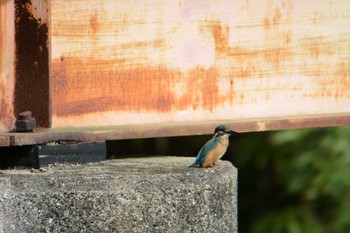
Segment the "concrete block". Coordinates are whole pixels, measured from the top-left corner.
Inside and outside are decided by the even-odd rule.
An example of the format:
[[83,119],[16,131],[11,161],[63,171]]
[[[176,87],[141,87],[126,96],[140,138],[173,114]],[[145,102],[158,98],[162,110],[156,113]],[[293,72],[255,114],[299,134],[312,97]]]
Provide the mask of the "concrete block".
[[221,171],[215,171],[211,169],[187,168],[194,158],[171,157],[153,157],[146,158],[111,160],[103,162],[80,165],[69,164],[52,166],[38,170],[0,170],[0,232],[168,232],[237,232],[237,171],[230,162],[220,161]]

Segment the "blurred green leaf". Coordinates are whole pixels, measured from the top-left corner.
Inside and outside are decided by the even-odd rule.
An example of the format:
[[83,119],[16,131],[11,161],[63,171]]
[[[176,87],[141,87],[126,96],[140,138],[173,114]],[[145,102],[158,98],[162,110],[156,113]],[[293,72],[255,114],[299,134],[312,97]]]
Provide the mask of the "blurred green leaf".
[[274,233],[285,232],[291,233],[308,232],[350,232],[350,127],[336,127],[332,128],[302,129],[275,132],[266,134],[264,138],[260,133],[259,138],[247,137],[244,143],[238,142],[240,147],[249,145],[249,149],[238,149],[239,157],[237,164],[240,171],[240,184],[247,182],[250,186],[245,184],[240,193],[247,196],[244,200],[249,199],[249,195],[257,200],[251,204],[243,204],[251,208],[254,203],[256,209],[250,212],[243,210],[243,215],[252,218],[252,227],[243,224],[243,228],[255,233],[262,232],[270,232]]
[[307,209],[296,207],[287,207],[282,210],[270,212],[263,215],[256,223],[252,231],[254,233],[261,233],[266,232],[277,233],[281,232],[288,233],[317,233],[322,232],[322,230],[319,225],[319,224],[309,212]]

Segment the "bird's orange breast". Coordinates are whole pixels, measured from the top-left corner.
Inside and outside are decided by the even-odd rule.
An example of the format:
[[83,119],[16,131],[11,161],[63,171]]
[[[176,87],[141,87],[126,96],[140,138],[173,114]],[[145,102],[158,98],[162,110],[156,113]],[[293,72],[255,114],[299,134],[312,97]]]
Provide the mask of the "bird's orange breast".
[[226,151],[227,147],[225,144],[226,143],[219,143],[213,150],[209,152],[205,159],[203,165],[202,163],[202,167],[211,167],[215,165],[217,161],[221,158]]

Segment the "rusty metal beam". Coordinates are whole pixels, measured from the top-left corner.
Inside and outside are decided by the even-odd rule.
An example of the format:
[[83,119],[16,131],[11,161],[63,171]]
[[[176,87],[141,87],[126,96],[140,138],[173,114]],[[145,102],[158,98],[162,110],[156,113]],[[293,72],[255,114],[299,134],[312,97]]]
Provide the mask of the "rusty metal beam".
[[73,127],[85,127],[109,125],[155,124],[159,122],[210,121],[230,119],[255,118],[264,121],[270,117],[300,116],[336,114],[350,115],[350,52],[350,25],[343,22],[350,22],[350,5],[347,0],[262,1],[258,0],[196,1],[163,1],[149,0],[129,1],[107,0],[98,1],[86,0],[65,1],[51,0],[51,45],[52,49],[51,64],[52,128]]
[[228,120],[226,121],[213,121],[191,122],[160,124],[138,125],[129,125],[110,127],[88,128],[75,128],[35,130],[33,133],[0,133],[0,146],[13,146],[39,144],[43,144],[52,141],[66,140],[83,141],[98,141],[127,139],[161,137],[211,134],[215,126],[219,124],[226,124],[239,132],[262,131],[301,128],[319,127],[346,126],[350,126],[350,116],[329,115],[327,116],[313,116],[300,118],[296,117],[261,120],[252,119],[237,121]]

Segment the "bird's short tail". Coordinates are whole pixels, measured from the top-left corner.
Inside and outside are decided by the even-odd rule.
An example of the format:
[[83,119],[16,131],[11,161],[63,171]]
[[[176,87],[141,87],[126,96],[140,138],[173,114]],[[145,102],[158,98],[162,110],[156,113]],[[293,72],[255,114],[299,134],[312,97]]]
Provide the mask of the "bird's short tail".
[[188,168],[194,167],[194,166],[198,164],[198,163],[199,162],[195,161],[190,165],[189,164]]

